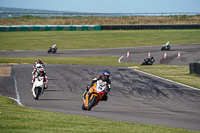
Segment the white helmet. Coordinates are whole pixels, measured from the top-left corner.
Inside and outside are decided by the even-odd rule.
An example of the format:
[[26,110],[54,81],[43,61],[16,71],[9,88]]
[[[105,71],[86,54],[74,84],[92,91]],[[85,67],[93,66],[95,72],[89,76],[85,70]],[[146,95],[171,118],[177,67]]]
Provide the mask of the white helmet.
[[42,68],[42,66],[39,62],[37,65],[36,63],[36,68]]

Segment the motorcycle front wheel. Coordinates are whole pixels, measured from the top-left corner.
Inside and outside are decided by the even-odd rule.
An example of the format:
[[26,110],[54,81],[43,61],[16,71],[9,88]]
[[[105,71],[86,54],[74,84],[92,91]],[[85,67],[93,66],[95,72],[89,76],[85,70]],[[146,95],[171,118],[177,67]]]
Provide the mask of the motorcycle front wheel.
[[41,92],[41,89],[37,87],[36,87],[34,91],[35,91],[36,98],[35,96],[34,99],[37,100],[38,100],[39,96]]
[[87,110],[90,111],[95,104],[95,102],[97,98],[96,96],[92,96],[94,97],[90,100],[88,100],[88,105]]
[[85,104],[82,105],[82,110],[87,110],[87,107],[86,109]]

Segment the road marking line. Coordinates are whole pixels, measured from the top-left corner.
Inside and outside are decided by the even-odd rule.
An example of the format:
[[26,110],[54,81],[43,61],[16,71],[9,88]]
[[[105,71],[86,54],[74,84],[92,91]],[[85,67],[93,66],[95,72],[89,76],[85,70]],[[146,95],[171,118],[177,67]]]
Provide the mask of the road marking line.
[[123,54],[118,60],[119,63],[121,63],[121,61],[119,61],[123,58]]
[[13,69],[13,75],[15,87],[16,97],[17,95],[16,103],[17,101],[18,105],[23,106],[20,101],[20,98],[17,86],[17,83],[14,71]]
[[180,83],[167,79],[161,77],[151,74],[141,71],[134,69],[130,67],[128,67],[128,68],[141,73],[152,76],[157,78],[171,82],[184,86],[192,89],[200,91],[200,89],[193,87]]

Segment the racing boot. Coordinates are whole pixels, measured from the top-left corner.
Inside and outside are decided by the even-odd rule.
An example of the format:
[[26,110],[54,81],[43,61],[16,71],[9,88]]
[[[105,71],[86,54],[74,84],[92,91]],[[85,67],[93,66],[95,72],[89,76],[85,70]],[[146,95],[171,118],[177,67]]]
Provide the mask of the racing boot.
[[83,97],[84,100],[86,97],[87,90],[84,91],[86,92],[84,92],[82,97]]

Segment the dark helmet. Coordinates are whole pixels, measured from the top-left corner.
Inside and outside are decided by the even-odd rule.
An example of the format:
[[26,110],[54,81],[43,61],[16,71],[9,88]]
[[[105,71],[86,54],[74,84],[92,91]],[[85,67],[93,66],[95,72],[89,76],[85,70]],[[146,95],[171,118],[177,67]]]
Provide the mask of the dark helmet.
[[44,69],[42,68],[40,68],[40,73],[39,71],[41,77],[42,76],[44,75]]
[[108,80],[110,76],[110,72],[105,70],[102,74],[102,77],[104,81]]
[[41,60],[37,60],[37,65],[38,63],[42,64],[42,61]]

